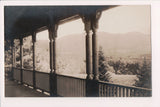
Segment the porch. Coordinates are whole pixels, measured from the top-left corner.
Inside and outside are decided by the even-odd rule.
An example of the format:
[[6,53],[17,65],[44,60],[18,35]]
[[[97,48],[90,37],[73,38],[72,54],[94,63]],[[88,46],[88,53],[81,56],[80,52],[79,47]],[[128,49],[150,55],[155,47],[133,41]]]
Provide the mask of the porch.
[[[98,21],[101,15],[102,11],[116,7],[116,6],[82,6],[75,7],[77,6],[53,7],[46,7],[40,6],[34,7],[30,7],[24,6],[26,7],[6,7],[5,9],[6,13],[5,18],[6,16],[5,27],[5,40],[9,42],[12,48],[12,67],[6,67],[4,72],[8,73],[8,77],[10,75],[11,79],[21,85],[13,84],[20,88],[24,87],[24,86],[29,88],[35,92],[41,92],[40,96],[46,95],[54,97],[54,96],[73,97],[132,97],[147,97],[151,96],[151,89],[148,89],[136,87],[132,87],[115,84],[99,81],[98,60],[98,43],[97,37]],[[86,64],[86,72],[87,76],[85,79],[68,76],[57,74],[56,69],[57,71],[56,64],[57,64],[56,60],[57,56],[56,45],[58,25],[65,23],[72,20],[79,19],[77,18],[81,18],[84,24],[84,30],[86,34],[85,36]],[[36,71],[35,66],[35,50],[36,34],[44,30],[48,30],[49,36],[48,34],[49,39],[50,55],[50,71],[49,73],[44,72]],[[32,36],[33,54],[33,70],[24,69],[23,64],[23,38],[30,35]],[[20,68],[16,67],[16,62],[15,47],[14,40],[19,38],[20,44]],[[20,15],[12,10],[19,10],[24,9]],[[6,91],[6,96],[13,96],[11,95],[7,95],[10,92]],[[7,17],[13,12],[13,16]],[[6,80],[6,90],[8,84]],[[12,17],[13,19],[9,18]]]

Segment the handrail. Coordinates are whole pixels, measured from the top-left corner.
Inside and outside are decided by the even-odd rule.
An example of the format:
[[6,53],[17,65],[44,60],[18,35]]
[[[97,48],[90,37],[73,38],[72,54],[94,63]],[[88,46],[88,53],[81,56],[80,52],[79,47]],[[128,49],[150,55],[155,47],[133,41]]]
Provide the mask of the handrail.
[[87,80],[83,78],[79,78],[77,77],[71,76],[60,74],[56,74],[57,76],[61,76],[69,78],[78,79],[83,80]]
[[122,85],[113,83],[101,81],[99,81],[99,83],[111,85],[115,86],[128,88],[137,89],[149,91],[152,91],[152,89],[144,88],[140,87],[130,86]]

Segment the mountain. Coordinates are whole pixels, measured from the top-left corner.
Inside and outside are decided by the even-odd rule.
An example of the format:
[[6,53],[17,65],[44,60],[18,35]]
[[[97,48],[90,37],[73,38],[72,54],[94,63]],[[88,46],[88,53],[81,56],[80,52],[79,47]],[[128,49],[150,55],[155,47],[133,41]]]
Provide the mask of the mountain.
[[[143,62],[142,57],[147,56],[148,60],[150,60],[151,54],[151,46],[150,35],[146,35],[138,32],[131,32],[123,34],[112,34],[104,32],[99,32],[98,34],[97,32],[98,38],[98,46],[102,46],[103,51],[105,56],[108,57],[112,56],[111,57],[116,60],[121,57],[123,60],[128,61],[139,61]],[[85,56],[85,34],[72,34],[74,35],[70,35],[62,37],[57,38],[57,45],[56,43],[57,49],[57,73],[63,74],[76,75],[84,75],[86,71]],[[49,40],[37,40],[36,45],[36,60],[38,60],[38,62],[36,66],[37,69],[41,71],[49,72]]]
[[[128,56],[137,57],[144,55],[150,55],[151,53],[151,46],[150,35],[146,35],[138,32],[131,32],[123,34],[112,34],[104,32],[99,32],[98,34],[97,32],[98,38],[98,45],[101,46],[106,56],[126,57]],[[73,34],[75,35],[70,35],[58,38],[57,39],[57,53],[58,55],[65,54],[77,55],[81,55],[85,56],[85,34]],[[46,50],[46,47],[49,48],[49,41],[45,41],[41,40],[40,41],[37,45],[39,47]]]

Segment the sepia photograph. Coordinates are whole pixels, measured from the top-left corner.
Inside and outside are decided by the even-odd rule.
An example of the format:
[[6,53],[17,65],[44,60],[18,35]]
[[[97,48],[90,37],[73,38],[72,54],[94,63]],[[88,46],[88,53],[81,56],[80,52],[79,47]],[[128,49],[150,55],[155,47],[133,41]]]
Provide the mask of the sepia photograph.
[[152,54],[151,47],[152,49],[151,36],[151,5],[79,5],[75,6],[69,5],[58,5],[46,6],[40,5],[42,6],[4,6],[4,64],[4,96],[7,97],[152,97]]

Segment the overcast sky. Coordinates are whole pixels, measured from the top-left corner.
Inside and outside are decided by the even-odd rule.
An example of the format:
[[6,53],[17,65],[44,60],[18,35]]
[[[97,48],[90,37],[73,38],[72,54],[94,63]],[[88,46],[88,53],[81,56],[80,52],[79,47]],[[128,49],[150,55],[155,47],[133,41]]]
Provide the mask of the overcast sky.
[[[140,32],[146,34],[150,34],[150,14],[150,6],[148,5],[132,5],[128,6],[121,6],[117,7],[104,11],[103,12],[101,17],[99,21],[99,27],[98,31],[100,32],[117,33],[137,32]],[[67,35],[74,34],[85,33],[84,29],[84,25],[81,19],[77,19],[79,20],[72,21],[58,26],[58,37],[61,37]],[[37,34],[37,39],[48,39],[48,36],[44,36],[44,35],[48,35],[48,32],[46,31],[42,32]]]

